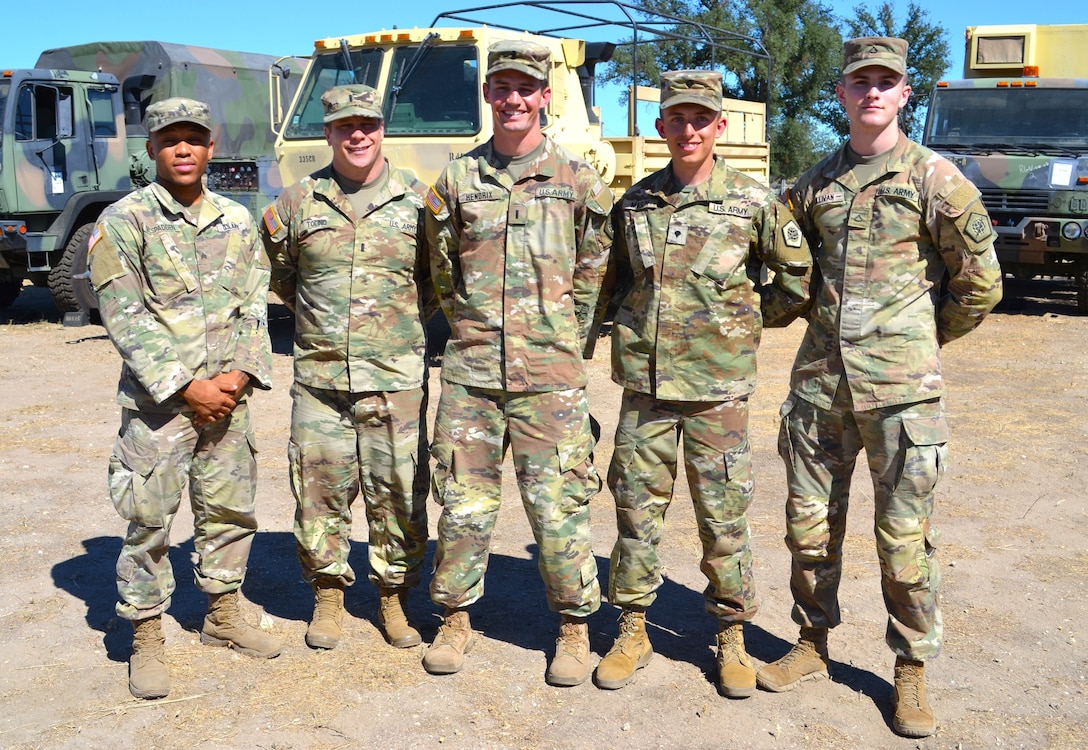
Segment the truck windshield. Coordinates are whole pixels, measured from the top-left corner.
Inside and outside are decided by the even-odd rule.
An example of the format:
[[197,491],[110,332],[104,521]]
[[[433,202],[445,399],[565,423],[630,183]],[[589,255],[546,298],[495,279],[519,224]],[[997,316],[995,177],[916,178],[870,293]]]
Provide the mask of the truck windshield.
[[473,135],[480,131],[481,87],[476,48],[470,45],[460,46],[436,46],[424,51],[410,75],[404,76],[419,46],[397,48],[394,54],[391,77],[393,86],[404,86],[398,90],[395,100],[387,91],[384,98],[385,105],[386,135]]
[[303,92],[295,109],[288,118],[284,133],[285,139],[310,139],[322,136],[324,131],[324,111],[320,99],[323,93],[332,87],[356,83],[377,87],[384,50],[379,48],[350,51],[350,71],[348,67],[349,61],[339,50],[315,56],[303,85]]
[[1006,144],[1042,148],[1088,148],[1088,88],[957,88],[935,90],[931,103],[926,144],[932,147]]

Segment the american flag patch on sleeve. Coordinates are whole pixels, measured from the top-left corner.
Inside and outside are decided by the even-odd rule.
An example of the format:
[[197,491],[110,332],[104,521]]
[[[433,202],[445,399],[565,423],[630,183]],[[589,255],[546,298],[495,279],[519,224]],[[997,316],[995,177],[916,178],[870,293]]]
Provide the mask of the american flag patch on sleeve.
[[444,202],[432,186],[428,191],[426,199],[427,205],[433,213],[437,215],[444,208]]
[[263,214],[263,220],[266,229],[269,235],[274,235],[284,227],[275,210],[275,205],[269,205],[265,210]]
[[102,238],[101,226],[96,225],[88,240],[88,255],[90,255],[98,241]]

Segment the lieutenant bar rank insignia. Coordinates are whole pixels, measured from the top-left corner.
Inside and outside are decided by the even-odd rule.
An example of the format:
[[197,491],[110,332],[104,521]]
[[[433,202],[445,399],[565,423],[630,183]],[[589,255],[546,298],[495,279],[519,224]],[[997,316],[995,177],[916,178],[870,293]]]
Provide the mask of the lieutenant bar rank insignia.
[[800,248],[802,244],[802,233],[794,220],[790,220],[781,229],[784,243],[791,248]]

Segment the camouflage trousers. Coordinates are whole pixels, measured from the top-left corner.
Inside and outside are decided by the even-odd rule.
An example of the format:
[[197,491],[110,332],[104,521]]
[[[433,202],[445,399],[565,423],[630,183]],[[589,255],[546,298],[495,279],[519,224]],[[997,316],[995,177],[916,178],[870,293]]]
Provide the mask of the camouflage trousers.
[[801,626],[836,627],[841,621],[838,598],[851,478],[859,451],[864,448],[874,488],[874,525],[883,596],[888,614],[886,642],[895,654],[919,660],[936,656],[941,648],[942,626],[938,597],[937,530],[931,521],[935,491],[948,463],[948,429],[940,399],[865,411],[852,411],[848,389],[841,386],[830,409],[823,409],[791,394],[783,405],[778,447],[787,470],[786,543],[792,554],[791,587],[795,602],[792,617]]
[[405,391],[353,393],[308,387],[295,383],[292,388],[293,401],[289,455],[291,488],[296,500],[294,530],[298,556],[305,581],[328,579],[349,587],[356,579],[349,560],[353,500],[362,493],[369,533],[369,580],[379,587],[411,587],[419,584],[428,533],[426,503],[429,486],[429,466],[426,456],[426,391],[422,388]]
[[665,514],[672,500],[681,436],[683,441],[685,471],[692,498],[702,551],[700,569],[709,581],[704,593],[706,611],[725,622],[739,622],[753,618],[757,610],[748,523],[746,513],[755,493],[748,437],[748,398],[715,402],[666,402],[625,388],[616,432],[615,449],[608,473],[608,484],[616,503],[618,537],[610,559],[609,602],[622,607],[648,608],[662,583],[662,567],[657,550],[663,534]]
[[538,549],[538,566],[551,610],[582,618],[599,609],[600,597],[596,563],[591,549],[589,500],[602,486],[591,459],[594,446],[585,391],[581,388],[539,393],[511,393],[444,382],[436,419],[432,454],[436,461],[434,483],[436,500],[442,505],[431,595],[435,603],[451,609],[468,606],[482,597],[491,537],[502,500],[502,462],[509,446],[523,503]]
[[257,474],[253,436],[247,404],[240,403],[228,418],[197,428],[188,414],[159,414],[123,409],[121,427],[109,464],[109,491],[115,509],[129,524],[116,567],[119,600],[115,610],[122,619],[137,620],[159,615],[167,609],[176,584],[169,556],[170,530],[187,480],[194,521],[193,547],[197,557],[195,580],[199,589],[212,595],[236,590],[243,582],[253,537],[257,527],[254,504]]

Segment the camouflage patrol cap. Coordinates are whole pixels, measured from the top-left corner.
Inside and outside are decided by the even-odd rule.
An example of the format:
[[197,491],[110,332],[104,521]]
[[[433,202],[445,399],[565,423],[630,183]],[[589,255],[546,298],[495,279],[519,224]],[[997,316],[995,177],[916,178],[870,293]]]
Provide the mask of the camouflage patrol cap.
[[200,126],[210,131],[212,130],[209,107],[206,103],[189,98],[175,97],[156,102],[147,108],[145,116],[145,125],[148,133],[153,133],[176,123],[187,122]]
[[861,68],[869,66],[881,66],[901,74],[906,74],[906,61],[908,44],[904,39],[887,37],[862,37],[849,40],[844,43],[844,57],[842,75],[846,75]]
[[488,50],[488,67],[486,73],[487,78],[501,70],[516,70],[542,81],[547,81],[551,56],[550,50],[545,46],[535,42],[523,40],[506,40],[492,43]]
[[353,84],[331,88],[322,95],[321,100],[325,112],[324,123],[329,123],[336,120],[354,116],[382,120],[382,98],[380,93],[373,88],[360,84]]
[[660,82],[660,108],[663,112],[666,108],[688,103],[694,104],[719,113],[722,108],[722,76],[720,72],[701,70],[683,70],[663,73]]

